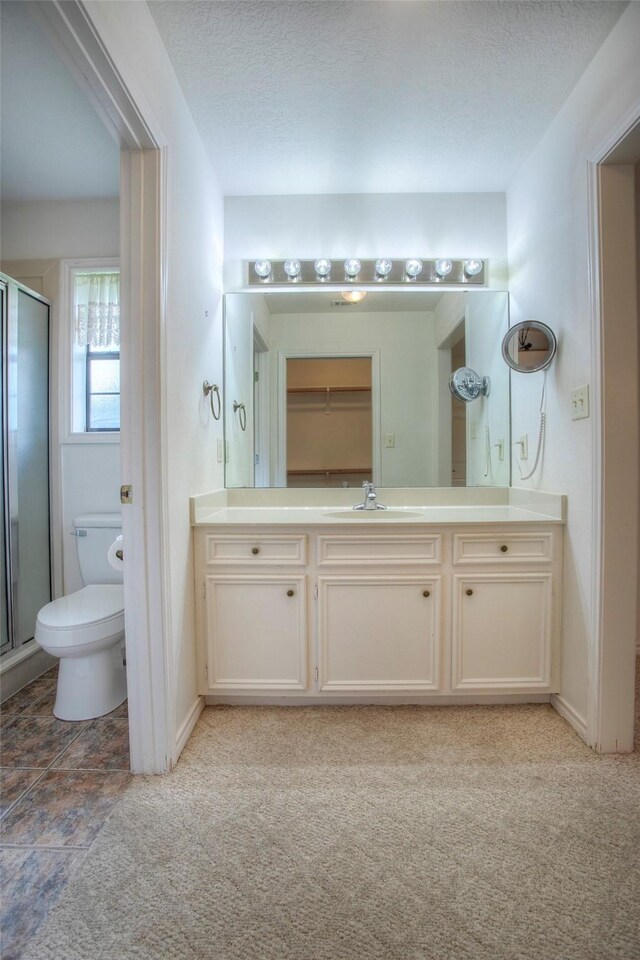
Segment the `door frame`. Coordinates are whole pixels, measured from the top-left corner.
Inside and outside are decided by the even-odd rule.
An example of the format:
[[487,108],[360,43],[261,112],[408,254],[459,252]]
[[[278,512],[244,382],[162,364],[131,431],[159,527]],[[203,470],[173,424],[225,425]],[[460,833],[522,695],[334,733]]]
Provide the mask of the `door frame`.
[[[593,557],[590,639],[588,657],[587,743],[598,752],[626,752],[633,749],[633,724],[636,624],[635,604],[629,598],[637,595],[638,519],[638,402],[637,302],[634,316],[628,305],[637,295],[633,256],[636,239],[624,253],[624,238],[629,232],[628,216],[623,213],[628,194],[626,185],[612,183],[606,168],[616,149],[640,123],[640,103],[635,106],[592,155],[588,163],[590,248],[589,253],[592,354],[592,453],[594,469],[593,518]],[[619,223],[609,215],[613,204],[618,204]],[[630,464],[629,470],[619,470],[620,463]],[[613,429],[616,423],[624,424],[625,429]]]
[[120,230],[121,307],[124,320],[121,348],[121,482],[133,485],[133,500],[123,508],[123,531],[127,560],[124,583],[131,763],[133,773],[161,773],[170,769],[176,758],[174,696],[171,651],[168,575],[164,559],[167,554],[166,451],[163,382],[165,362],[165,315],[167,188],[167,143],[159,126],[138,103],[109,56],[82,0],[34,0],[31,7],[58,51],[121,149]]
[[[258,375],[257,384],[254,378],[253,409],[254,449],[254,487],[269,487],[271,471],[270,456],[270,440],[269,423],[270,419],[269,364],[270,357],[269,346],[255,324],[253,324],[253,373]],[[255,463],[256,451],[260,457],[259,464]]]

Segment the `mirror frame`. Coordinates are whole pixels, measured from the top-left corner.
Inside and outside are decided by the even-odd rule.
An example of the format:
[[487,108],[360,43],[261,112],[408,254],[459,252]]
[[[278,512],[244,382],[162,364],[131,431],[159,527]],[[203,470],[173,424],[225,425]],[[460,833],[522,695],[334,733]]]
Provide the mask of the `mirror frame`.
[[[544,370],[552,363],[557,351],[557,339],[554,333],[548,325],[536,320],[526,320],[520,322],[509,328],[502,341],[502,355],[504,360],[509,367],[516,372],[528,374]],[[514,361],[510,354],[508,349],[513,336],[517,334],[520,330],[532,328],[541,331],[546,335],[549,342],[549,352],[544,360],[536,366],[524,367]]]

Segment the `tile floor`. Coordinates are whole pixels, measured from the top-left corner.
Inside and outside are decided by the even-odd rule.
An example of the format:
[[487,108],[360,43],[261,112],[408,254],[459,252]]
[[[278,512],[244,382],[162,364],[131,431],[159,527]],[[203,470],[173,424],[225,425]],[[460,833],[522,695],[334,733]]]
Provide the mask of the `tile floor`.
[[127,702],[107,716],[92,721],[72,722],[60,721],[53,716],[57,671],[55,667],[4,702],[0,710],[0,869],[1,873],[0,952],[3,960],[18,960],[27,942],[36,931],[59,896],[72,872],[96,838],[118,799],[130,781]]

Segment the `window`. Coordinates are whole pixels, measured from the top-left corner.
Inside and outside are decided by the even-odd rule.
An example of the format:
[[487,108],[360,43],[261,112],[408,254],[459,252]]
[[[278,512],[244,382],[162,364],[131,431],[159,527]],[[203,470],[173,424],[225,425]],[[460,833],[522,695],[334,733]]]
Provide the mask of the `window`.
[[103,348],[87,346],[86,355],[86,431],[117,431],[120,427],[120,371],[119,352]]
[[120,430],[120,327],[119,272],[111,268],[86,271],[74,268],[72,275],[73,305],[73,394],[72,412],[73,431],[77,433],[115,432]]

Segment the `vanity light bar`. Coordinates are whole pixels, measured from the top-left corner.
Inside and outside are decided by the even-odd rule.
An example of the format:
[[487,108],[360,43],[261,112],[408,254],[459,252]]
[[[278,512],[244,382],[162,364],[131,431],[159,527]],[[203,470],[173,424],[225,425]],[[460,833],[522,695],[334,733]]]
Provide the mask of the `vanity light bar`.
[[385,258],[370,260],[360,260],[355,258],[302,260],[288,259],[283,261],[262,259],[247,262],[247,278],[249,286],[277,285],[291,285],[320,286],[324,284],[343,285],[353,283],[376,286],[387,284],[409,284],[417,286],[456,285],[481,285],[485,283],[486,261],[478,258],[460,259],[439,258],[431,259],[410,257],[392,260]]

